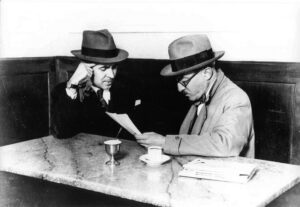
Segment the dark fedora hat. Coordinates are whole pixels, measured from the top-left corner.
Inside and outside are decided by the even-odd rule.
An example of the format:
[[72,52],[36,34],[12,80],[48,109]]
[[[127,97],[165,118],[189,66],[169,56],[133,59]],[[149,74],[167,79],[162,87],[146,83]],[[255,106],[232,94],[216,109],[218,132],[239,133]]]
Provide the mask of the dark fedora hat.
[[81,60],[104,64],[108,64],[120,62],[124,60],[128,57],[128,52],[124,50],[116,48],[116,46],[113,38],[111,34],[107,29],[102,29],[104,30],[94,31],[83,31],[83,35],[82,46],[81,50],[72,50],[71,53]]
[[210,41],[206,35],[188,35],[190,36],[185,36],[175,40],[169,45],[168,49],[170,60],[170,64],[163,68],[160,74],[163,76],[174,76],[188,73],[193,71],[199,69],[203,68],[221,57],[226,53],[223,51],[214,52],[211,47]]

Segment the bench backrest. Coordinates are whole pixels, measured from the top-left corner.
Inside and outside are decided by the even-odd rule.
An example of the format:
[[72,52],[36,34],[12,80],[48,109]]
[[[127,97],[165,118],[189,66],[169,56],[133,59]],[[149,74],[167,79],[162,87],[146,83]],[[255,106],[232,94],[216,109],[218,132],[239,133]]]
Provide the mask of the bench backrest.
[[[300,138],[299,134],[300,124],[300,63],[264,62],[243,62],[221,61],[216,65],[221,68],[227,76],[245,90],[249,96],[252,104],[256,139],[256,158],[283,162],[300,164]],[[80,61],[72,57],[46,57],[44,58],[24,58],[2,59],[0,61],[0,145],[4,145],[39,137],[49,135],[50,117],[51,90],[57,83],[68,80]],[[130,79],[135,85],[143,90],[140,97],[152,121],[145,124],[148,128],[155,127],[163,133],[176,132],[188,108],[188,103],[176,90],[176,84],[174,78],[164,78],[159,75],[160,69],[167,64],[168,60],[136,59],[128,59],[120,65],[118,75]],[[151,106],[155,106],[151,112]]]

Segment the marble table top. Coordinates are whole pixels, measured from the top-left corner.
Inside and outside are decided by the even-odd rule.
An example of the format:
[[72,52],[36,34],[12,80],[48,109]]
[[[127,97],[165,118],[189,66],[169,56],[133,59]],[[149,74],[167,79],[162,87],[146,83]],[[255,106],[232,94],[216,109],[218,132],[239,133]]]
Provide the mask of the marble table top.
[[173,157],[171,161],[157,167],[151,167],[139,160],[139,156],[145,154],[146,150],[135,142],[126,140],[122,140],[121,151],[118,159],[121,164],[115,167],[104,165],[108,158],[105,151],[103,142],[111,138],[85,134],[80,134],[72,138],[63,140],[56,139],[50,136],[0,147],[0,170],[72,186],[93,191],[160,206],[264,206],[284,192],[300,182],[300,166],[239,157],[233,158],[218,158],[224,160],[234,160],[245,163],[253,163],[257,164],[259,170],[253,178],[247,184],[242,184],[191,178],[182,177],[178,177],[178,173],[182,168],[183,164],[195,158],[196,157]]

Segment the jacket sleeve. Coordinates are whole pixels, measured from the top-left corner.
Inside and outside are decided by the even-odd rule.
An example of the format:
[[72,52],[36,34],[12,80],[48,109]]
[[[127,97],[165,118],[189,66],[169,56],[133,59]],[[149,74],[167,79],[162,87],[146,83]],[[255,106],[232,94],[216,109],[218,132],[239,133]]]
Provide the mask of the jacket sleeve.
[[124,79],[117,79],[113,84],[111,90],[110,88],[111,94],[111,98],[107,111],[120,114],[125,113],[130,114],[133,112],[135,104],[136,97],[136,93],[135,89],[131,86],[131,84],[127,82],[126,83]]
[[189,135],[185,134],[175,135],[167,135],[165,143],[164,150],[167,153],[177,155],[192,155],[213,156],[220,157],[233,156],[237,156],[242,152],[243,148],[248,142],[248,140],[252,132],[252,114],[251,105],[249,100],[246,94],[243,98],[237,96],[230,99],[230,103],[225,104],[224,108],[219,120],[215,126],[214,126],[212,131],[198,135]]
[[66,83],[60,83],[52,90],[51,97],[51,134],[58,138],[67,138],[71,137],[75,135],[81,131],[81,104],[77,96],[74,100],[69,97],[66,92]]

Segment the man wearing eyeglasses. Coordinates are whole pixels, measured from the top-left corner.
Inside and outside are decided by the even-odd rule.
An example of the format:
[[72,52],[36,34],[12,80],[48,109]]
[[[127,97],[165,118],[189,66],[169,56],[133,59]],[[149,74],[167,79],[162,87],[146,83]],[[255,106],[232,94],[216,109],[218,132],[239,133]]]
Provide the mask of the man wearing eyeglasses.
[[81,132],[111,136],[116,136],[120,128],[118,124],[105,114],[105,111],[123,113],[127,113],[134,108],[134,99],[128,84],[122,79],[115,79],[117,70],[117,64],[124,60],[128,57],[128,52],[124,50],[116,48],[113,38],[109,31],[105,29],[98,31],[83,31],[83,38],[81,50],[74,50],[70,52],[74,55],[81,60],[81,61],[71,78],[66,83],[62,83],[55,87],[52,93],[52,101],[51,105],[52,117],[52,124],[51,128],[52,134],[58,138],[69,138]]
[[215,69],[215,61],[224,55],[224,51],[213,52],[209,39],[206,35],[192,35],[182,37],[172,42],[169,47],[170,64],[165,67],[161,72],[161,76],[173,76],[177,78],[177,85],[178,91],[185,95],[192,103],[191,107],[182,123],[178,135],[169,135],[165,136],[152,132],[148,132],[141,135],[136,135],[137,142],[146,147],[153,146],[162,146],[165,153],[175,155],[194,155],[224,157],[231,156],[239,156],[254,157],[254,135],[252,113],[250,101],[246,93],[225,76],[221,69]]

